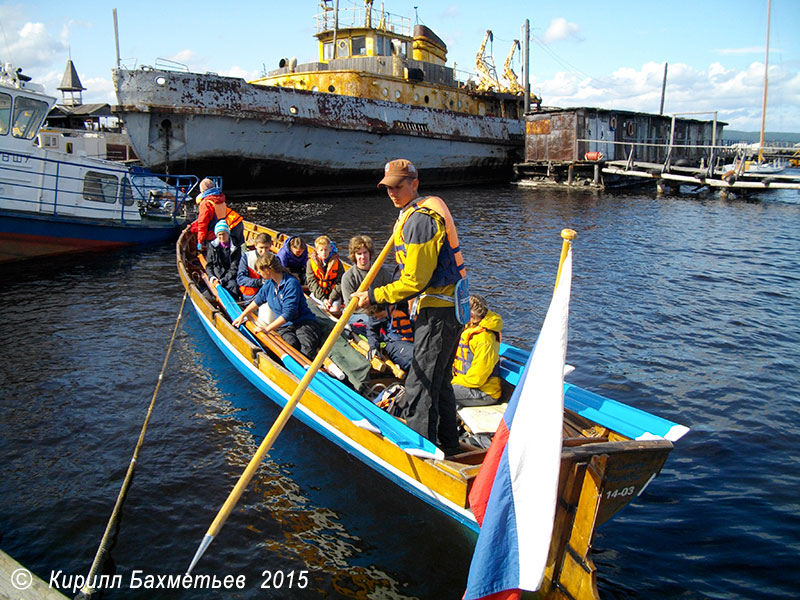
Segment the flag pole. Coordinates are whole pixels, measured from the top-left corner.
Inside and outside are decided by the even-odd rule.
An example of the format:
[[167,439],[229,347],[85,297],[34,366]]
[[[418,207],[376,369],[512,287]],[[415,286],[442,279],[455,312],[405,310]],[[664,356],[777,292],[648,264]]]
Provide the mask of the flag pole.
[[557,289],[560,278],[563,265],[572,242],[577,236],[577,231],[566,228],[561,231],[560,234],[563,240],[556,280],[555,287]]
[[[349,303],[290,398],[247,466],[213,521],[197,550],[186,573],[191,574],[192,570],[222,527],[254,475],[258,467],[291,416],[294,409],[305,392],[349,320],[358,305],[358,299],[354,295]],[[390,236],[389,240],[373,264],[357,291],[367,291],[394,244],[394,237]]]

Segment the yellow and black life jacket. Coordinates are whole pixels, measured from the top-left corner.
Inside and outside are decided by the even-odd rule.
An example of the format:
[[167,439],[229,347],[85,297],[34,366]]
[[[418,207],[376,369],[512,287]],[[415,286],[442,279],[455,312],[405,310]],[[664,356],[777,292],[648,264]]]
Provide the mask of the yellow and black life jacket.
[[454,283],[460,279],[466,278],[466,272],[455,225],[450,212],[443,200],[439,197],[429,196],[412,203],[412,206],[403,212],[395,225],[394,232],[395,254],[396,262],[400,265],[405,265],[406,250],[405,241],[403,235],[403,227],[411,215],[417,212],[422,212],[429,215],[444,225],[448,244],[442,248],[437,266],[429,283],[429,287],[439,287]]

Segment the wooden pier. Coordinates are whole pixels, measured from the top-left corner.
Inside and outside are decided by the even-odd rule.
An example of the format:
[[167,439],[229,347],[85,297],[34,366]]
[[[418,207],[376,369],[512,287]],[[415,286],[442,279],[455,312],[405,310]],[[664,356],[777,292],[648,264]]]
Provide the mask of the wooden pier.
[[670,186],[686,185],[707,186],[725,193],[732,191],[747,191],[777,189],[791,189],[800,190],[800,178],[791,175],[744,172],[737,173],[733,170],[716,169],[712,170],[706,168],[675,166],[666,166],[662,164],[630,161],[607,161],[602,168],[602,173],[616,176],[637,178],[654,182],[660,192],[667,192]]
[[0,600],[68,600],[68,598],[39,578],[21,564],[0,549]]

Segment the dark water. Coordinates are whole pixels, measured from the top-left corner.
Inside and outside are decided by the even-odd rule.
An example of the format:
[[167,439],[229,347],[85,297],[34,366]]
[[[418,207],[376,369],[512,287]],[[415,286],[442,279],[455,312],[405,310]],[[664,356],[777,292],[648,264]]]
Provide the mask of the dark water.
[[[724,202],[715,197],[616,195],[522,190],[504,187],[442,191],[458,222],[474,291],[485,294],[506,322],[506,340],[528,348],[540,326],[552,289],[563,226],[577,229],[568,361],[578,367],[570,381],[692,427],[644,495],[596,533],[594,554],[603,598],[785,598],[797,595],[800,585],[796,562],[800,553],[800,446],[798,436],[800,305],[800,196],[794,191]],[[461,598],[474,540],[463,528],[395,487],[299,423],[289,424],[228,522],[199,565],[197,572],[245,577],[244,590],[180,591],[129,589],[134,569],[152,576],[183,573],[214,516],[278,412],[225,361],[186,306],[112,554],[124,585],[105,594],[105,598]],[[172,246],[42,260],[33,264],[2,267],[2,402],[0,406],[0,547],[45,579],[54,571],[61,586],[88,572],[125,472],[157,380],[182,298]],[[363,198],[313,198],[289,204],[272,201],[237,206],[248,217],[309,238],[327,232],[344,248],[350,235],[369,231],[381,245],[387,238],[395,213],[386,197],[377,193]],[[261,589],[282,572],[282,588]]]

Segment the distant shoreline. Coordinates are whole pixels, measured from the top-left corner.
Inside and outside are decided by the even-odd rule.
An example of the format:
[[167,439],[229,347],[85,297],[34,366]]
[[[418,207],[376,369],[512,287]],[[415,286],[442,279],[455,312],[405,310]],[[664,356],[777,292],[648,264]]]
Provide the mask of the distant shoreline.
[[[723,131],[722,138],[724,142],[735,142],[758,143],[760,140],[760,132],[750,132],[725,129]],[[765,132],[765,142],[776,142],[782,145],[787,143],[793,145],[800,142],[800,133]]]

